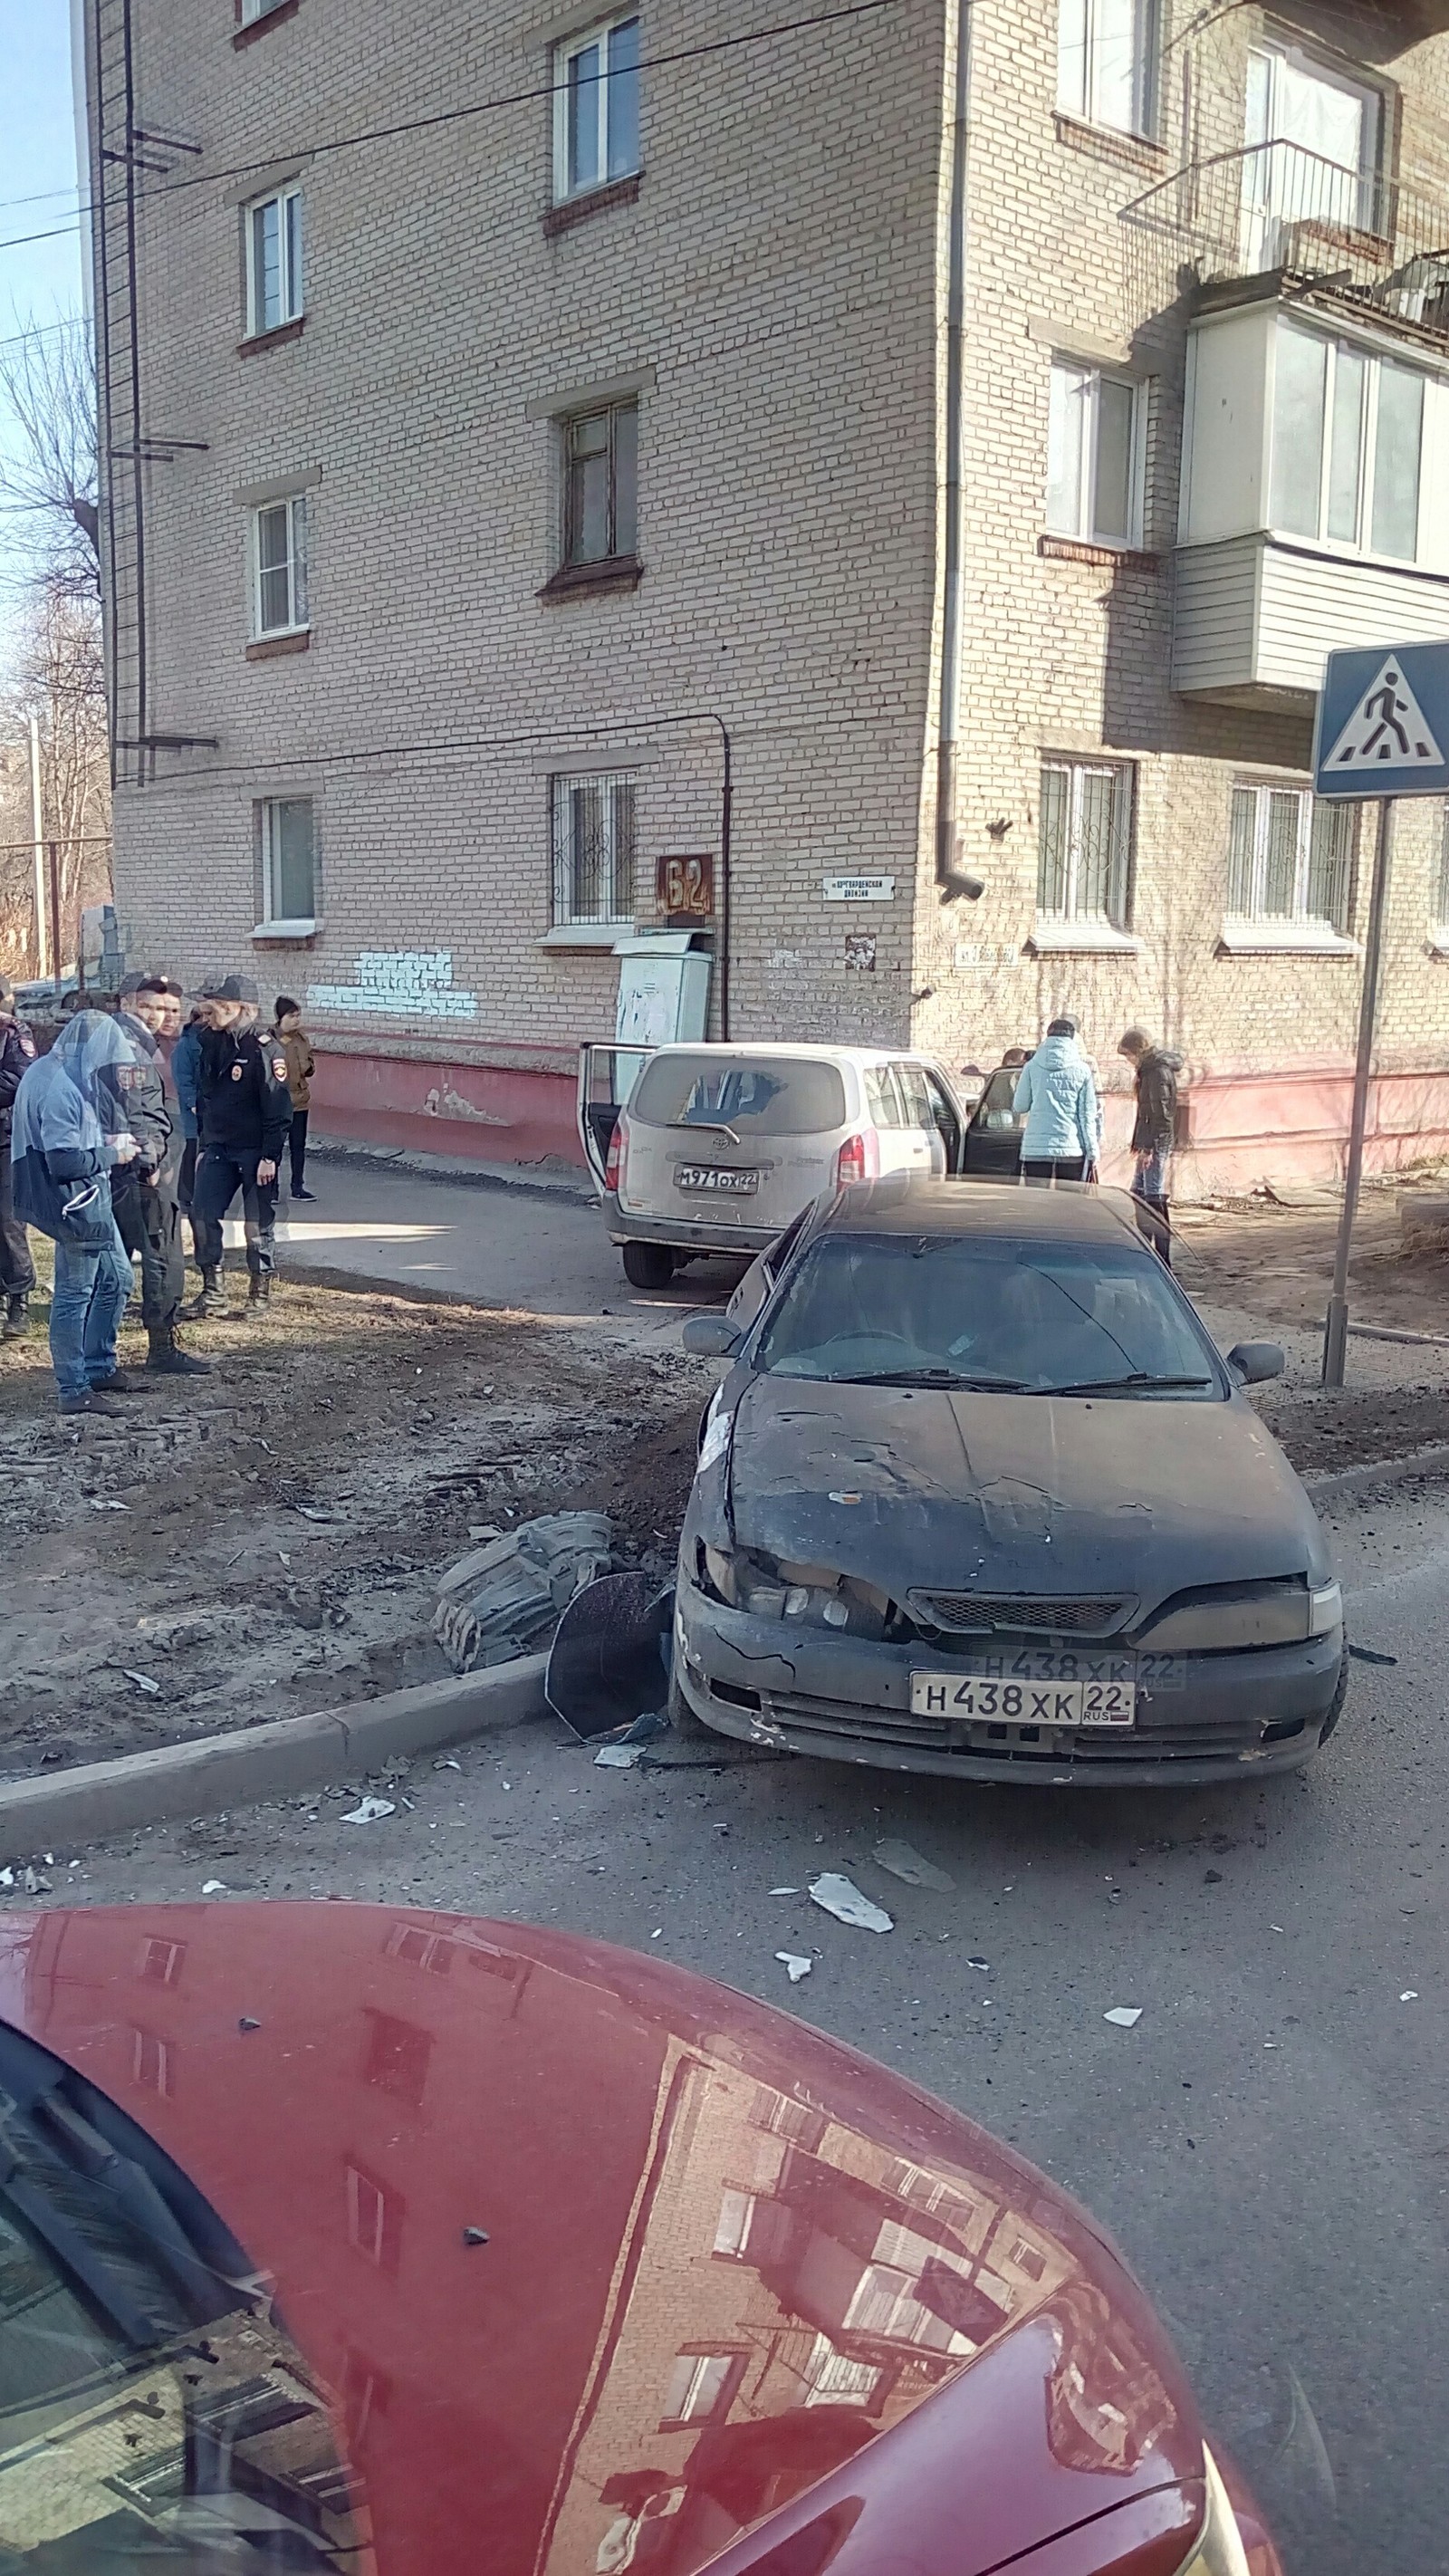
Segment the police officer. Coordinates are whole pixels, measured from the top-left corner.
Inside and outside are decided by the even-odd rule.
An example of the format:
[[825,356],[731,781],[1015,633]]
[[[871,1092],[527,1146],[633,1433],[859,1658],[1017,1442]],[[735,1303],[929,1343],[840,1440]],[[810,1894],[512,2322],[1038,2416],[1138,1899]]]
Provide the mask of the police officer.
[[200,1318],[226,1314],[223,1220],[238,1191],[242,1193],[250,1305],[266,1305],[274,1268],[274,1236],[278,1165],[290,1124],[291,1106],[285,1060],[277,1043],[258,1036],[259,991],[251,979],[232,975],[202,994],[203,1026],[197,1084],[199,1140],[191,1219],[203,1289],[185,1315]]
[[14,1213],[11,1138],[13,1105],[23,1076],[37,1053],[27,1025],[17,1015],[14,988],[8,977],[0,973],[0,1297],[5,1304],[0,1339],[21,1339],[28,1330],[28,1302],[37,1282],[25,1225]]
[[141,1258],[142,1318],[149,1338],[148,1370],[170,1376],[211,1374],[211,1364],[180,1349],[176,1329],[186,1285],[176,1181],[182,1145],[179,1118],[160,1039],[172,1003],[165,980],[141,975],[124,989],[118,1019],[136,1057],[136,1074],[127,1091],[129,1123],[140,1149],[134,1161],[112,1177],[112,1208],[126,1251]]

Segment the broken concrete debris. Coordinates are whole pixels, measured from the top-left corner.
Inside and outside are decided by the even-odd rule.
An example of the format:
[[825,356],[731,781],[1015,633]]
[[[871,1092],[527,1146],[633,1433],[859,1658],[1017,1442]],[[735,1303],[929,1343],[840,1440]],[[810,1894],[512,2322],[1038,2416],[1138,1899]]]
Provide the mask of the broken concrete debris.
[[945,1893],[954,1892],[955,1882],[950,1875],[925,1858],[906,1842],[898,1840],[883,1840],[874,1846],[873,1859],[878,1867],[909,1885],[926,1888]]
[[776,1962],[785,1966],[792,1984],[800,1983],[813,1970],[813,1960],[809,1957],[782,1951],[775,1953]]
[[850,1880],[837,1873],[824,1873],[809,1885],[811,1900],[838,1920],[852,1927],[883,1934],[894,1930],[893,1918],[864,1895]]

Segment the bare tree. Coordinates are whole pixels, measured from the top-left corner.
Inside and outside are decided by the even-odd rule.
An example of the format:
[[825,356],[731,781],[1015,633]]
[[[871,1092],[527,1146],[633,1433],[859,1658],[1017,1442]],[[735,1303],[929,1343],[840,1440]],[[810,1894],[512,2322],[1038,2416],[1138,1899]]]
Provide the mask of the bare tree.
[[94,594],[76,594],[58,577],[34,594],[17,634],[9,686],[0,697],[0,740],[7,746],[0,812],[8,818],[24,810],[25,825],[1,834],[11,847],[0,855],[0,944],[15,946],[23,918],[25,944],[33,954],[33,866],[19,846],[29,837],[28,733],[34,715],[39,743],[42,835],[47,845],[55,843],[58,855],[62,967],[74,961],[83,907],[110,899],[110,798],[106,710],[99,601]]
[[13,429],[8,455],[0,454],[0,495],[17,514],[20,528],[18,547],[26,562],[29,581],[79,600],[98,601],[100,593],[97,403],[93,354],[88,326],[79,319],[48,326],[31,323],[0,347],[0,405],[11,414]]

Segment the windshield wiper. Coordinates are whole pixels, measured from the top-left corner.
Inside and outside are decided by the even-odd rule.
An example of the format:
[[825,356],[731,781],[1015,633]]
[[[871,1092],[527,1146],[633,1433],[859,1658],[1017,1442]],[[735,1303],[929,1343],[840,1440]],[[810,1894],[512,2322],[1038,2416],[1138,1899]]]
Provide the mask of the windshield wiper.
[[701,1119],[686,1119],[671,1122],[671,1129],[676,1132],[689,1132],[693,1130],[722,1133],[736,1146],[740,1146],[742,1141],[733,1127],[723,1120]]
[[1047,1397],[1091,1395],[1148,1389],[1166,1391],[1177,1391],[1212,1387],[1215,1382],[1210,1376],[1161,1376],[1145,1371],[1136,1371],[1116,1378],[1049,1386],[1028,1391]]
[[972,1374],[939,1367],[929,1367],[855,1375],[835,1382],[840,1383],[909,1388],[914,1387],[987,1391],[1028,1392],[1021,1381],[1000,1376]]

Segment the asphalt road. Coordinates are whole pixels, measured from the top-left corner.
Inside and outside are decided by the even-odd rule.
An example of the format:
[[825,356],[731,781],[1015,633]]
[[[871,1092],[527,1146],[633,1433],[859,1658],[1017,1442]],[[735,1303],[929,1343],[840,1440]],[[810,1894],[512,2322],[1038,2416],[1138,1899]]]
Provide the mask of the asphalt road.
[[[56,1867],[53,1902],[196,1896],[214,1876],[236,1895],[335,1893],[563,1924],[667,1956],[787,2007],[907,2072],[1004,2134],[1075,2191],[1112,2229],[1169,2320],[1213,2424],[1237,2452],[1281,2529],[1292,2576],[1423,2576],[1446,2563],[1449,2470],[1439,2399],[1449,2371],[1449,2129],[1445,2117],[1449,1962],[1444,1772],[1449,1626],[1449,1488],[1343,1516],[1335,1533],[1357,1639],[1399,1659],[1394,1667],[1357,1665],[1349,1713],[1329,1753],[1307,1778],[1184,1793],[989,1791],[793,1760],[752,1762],[722,1744],[719,1765],[644,1772],[601,1769],[551,1721],[463,1749],[458,1772],[421,1761],[398,1789],[395,1816],[365,1828],[341,1822],[342,1799],[312,1798],[196,1826],[159,1829]],[[844,1929],[802,1897],[771,1896],[826,1867],[844,1869],[896,1918],[886,1937]],[[907,1839],[955,1879],[953,1894],[917,1892],[882,1873],[870,1856],[882,1834]],[[791,1989],[775,1951],[813,1950],[813,1974]],[[1130,2032],[1102,2019],[1121,2004],[1143,2008]]]

